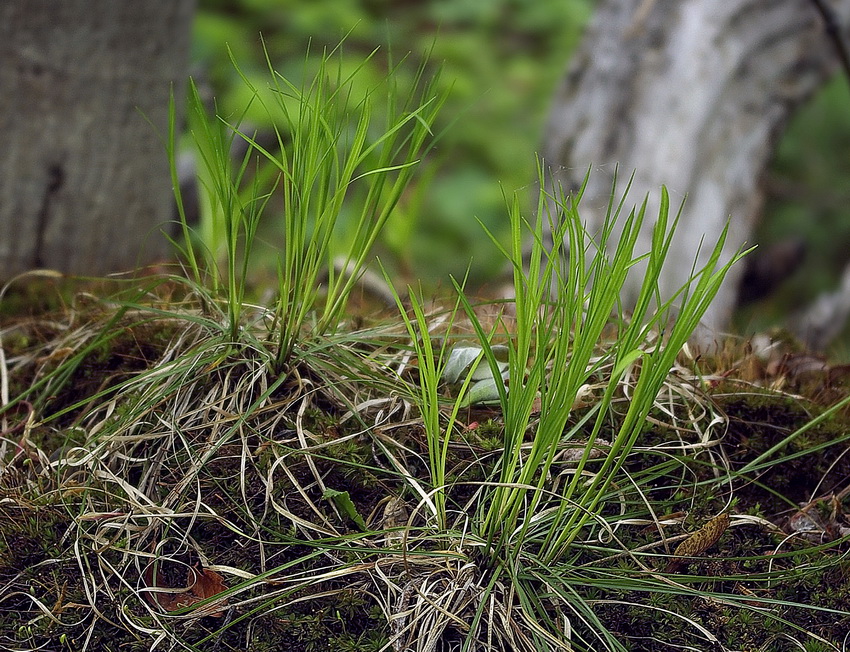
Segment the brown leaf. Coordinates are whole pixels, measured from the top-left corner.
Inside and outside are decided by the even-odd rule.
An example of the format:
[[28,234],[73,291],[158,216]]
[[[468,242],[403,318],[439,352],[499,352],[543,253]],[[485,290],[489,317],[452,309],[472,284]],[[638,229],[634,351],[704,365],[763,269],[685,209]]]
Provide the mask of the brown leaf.
[[[199,570],[199,563],[189,570],[195,575],[195,583],[192,587],[192,591],[201,601],[227,591],[227,587],[224,583],[223,578],[216,572],[208,568],[202,568]],[[224,599],[221,604],[223,606],[227,603]],[[217,616],[221,616],[221,612],[213,615]]]
[[695,532],[677,546],[664,572],[674,572],[690,557],[699,556],[718,541],[729,525],[729,513],[722,513],[709,521],[699,530]]
[[[188,568],[185,590],[176,593],[151,591],[145,593],[150,604],[160,607],[166,611],[175,611],[192,605],[221,593],[227,590],[222,577],[217,573],[208,568],[202,568],[198,564]],[[163,562],[158,562],[157,569],[153,563],[145,570],[144,581],[148,588],[171,589],[184,588],[169,586],[160,572]],[[224,613],[220,611],[209,615],[220,618]],[[228,602],[224,599],[220,601],[219,606],[225,606]]]

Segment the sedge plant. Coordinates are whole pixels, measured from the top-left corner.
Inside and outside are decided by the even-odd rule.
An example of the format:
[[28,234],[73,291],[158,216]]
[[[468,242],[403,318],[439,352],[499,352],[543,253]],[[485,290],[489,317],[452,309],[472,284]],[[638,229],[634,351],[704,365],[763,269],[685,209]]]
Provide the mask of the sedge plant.
[[[530,503],[532,514],[559,445],[576,433],[565,429],[579,391],[608,359],[614,366],[601,401],[595,407],[595,419],[586,450],[565,493],[560,512],[579,494],[579,481],[595,441],[606,421],[606,413],[627,370],[639,365],[639,381],[621,432],[614,438],[599,481],[599,492],[587,492],[587,512],[571,510],[567,529],[560,520],[546,539],[547,560],[552,561],[588,520],[608,486],[601,478],[610,477],[631,446],[680,350],[694,330],[728,270],[739,256],[721,265],[720,258],[726,234],[722,233],[705,267],[695,277],[690,293],[684,287],[678,295],[657,306],[658,280],[679,216],[670,223],[668,194],[662,189],[661,206],[653,231],[653,246],[646,255],[635,255],[634,248],[645,217],[647,202],[620,220],[624,204],[615,205],[613,193],[599,238],[595,242],[585,231],[578,212],[581,191],[574,197],[553,193],[541,193],[536,223],[531,227],[521,218],[518,200],[511,203],[511,250],[507,254],[514,268],[516,331],[509,345],[509,384],[500,388],[500,402],[505,415],[504,454],[498,477],[503,486],[494,491],[481,522],[483,536],[498,549],[507,542],[504,537],[520,524],[527,490],[508,486],[513,483],[538,487]],[[628,320],[620,314],[620,327],[603,357],[595,356],[604,331],[620,307],[619,294],[630,270],[642,261],[647,266],[637,303]],[[496,356],[469,303],[464,302],[490,364],[498,370]],[[534,401],[539,398],[540,419],[534,430],[530,451],[526,454],[520,446],[528,433]],[[553,220],[554,211],[561,215],[559,224],[553,224],[554,244],[550,251],[543,251],[543,219]],[[522,248],[528,226],[534,242],[527,270],[522,267]],[[667,329],[660,342],[649,345],[646,339],[652,328]],[[609,243],[615,224],[620,222],[621,234],[617,244]],[[674,300],[684,297],[674,320],[670,318]],[[657,309],[649,314],[654,301]]]
[[[201,175],[214,228],[209,249],[203,254],[192,238],[181,206],[180,213],[185,243],[182,248],[193,279],[201,286],[203,265],[216,270],[218,250],[224,248],[224,271],[203,283],[215,295],[225,295],[229,336],[235,341],[243,331],[246,280],[254,242],[262,223],[282,234],[282,248],[277,267],[277,298],[273,307],[270,346],[275,371],[282,371],[310,331],[318,336],[334,332],[345,313],[348,297],[364,270],[376,240],[435,139],[432,126],[446,94],[436,92],[438,74],[427,77],[427,56],[409,84],[397,80],[398,64],[391,66],[385,78],[373,83],[361,79],[374,51],[352,70],[345,66],[340,44],[314,59],[308,50],[301,84],[279,74],[267,52],[268,82],[263,88],[230,57],[251,98],[249,106],[265,115],[274,132],[275,148],[263,144],[242,124],[249,107],[235,118],[208,115],[196,87],[192,84],[189,105],[193,136],[202,167]],[[234,163],[230,156],[238,139],[248,146],[243,157]],[[172,118],[170,158],[177,193],[173,119]],[[272,214],[269,204],[282,207]]]
[[[298,86],[275,71],[268,56],[271,99],[266,98],[243,73],[242,77],[272,121],[279,150],[276,154],[262,147],[250,135],[239,132],[277,172],[283,200],[282,227],[284,234],[284,250],[278,266],[278,301],[275,309],[276,365],[279,370],[289,361],[312,311],[317,310],[315,330],[319,334],[333,331],[343,315],[349,295],[363,270],[373,245],[432,141],[431,125],[445,98],[435,93],[433,79],[425,80],[425,65],[420,66],[409,93],[401,94],[392,70],[382,83],[359,94],[353,81],[374,52],[352,72],[345,71],[339,58],[333,59],[339,47],[321,56],[316,73],[310,81]],[[344,212],[349,214],[349,235],[345,242],[338,241]],[[385,123],[377,129],[373,119],[377,102],[382,102]],[[320,278],[327,278],[320,306]],[[342,261],[340,268],[335,267],[334,260]]]
[[[509,594],[521,613],[516,617],[529,629],[528,649],[566,649],[568,624],[554,622],[548,614],[552,601],[565,604],[585,623],[596,622],[592,611],[569,585],[569,573],[553,573],[576,559],[576,545],[604,525],[612,483],[641,434],[646,419],[678,355],[740,253],[722,262],[725,229],[704,265],[676,296],[662,301],[658,293],[659,277],[680,216],[671,218],[668,193],[663,189],[650,252],[635,253],[635,247],[646,217],[647,201],[624,216],[624,199],[617,203],[614,190],[600,234],[588,234],[577,211],[582,191],[571,197],[558,188],[539,195],[536,220],[531,224],[522,217],[518,197],[510,202],[511,242],[504,252],[514,269],[514,328],[507,340],[508,381],[496,384],[503,417],[503,444],[493,479],[479,489],[468,528],[467,550],[482,571],[481,594],[464,649],[477,649],[482,621],[489,618],[486,637],[504,641],[513,640],[503,619],[492,617],[492,603]],[[428,380],[439,370],[443,354],[423,343],[425,320],[414,302],[418,333],[405,317],[419,360],[423,415],[428,413],[435,394]],[[486,330],[460,284],[455,284],[459,300],[471,322],[493,378],[502,378],[503,368],[494,350],[496,329]],[[550,488],[554,461],[565,445],[580,442],[582,452],[562,487],[555,493]],[[607,374],[602,395],[577,424],[571,424],[572,409],[582,389],[602,373]],[[626,318],[618,298],[626,279],[637,265],[644,265],[644,281],[633,312]],[[431,459],[439,459],[451,434],[461,392],[442,431],[432,414],[428,439]],[[637,377],[627,412],[613,433],[607,431],[614,401],[621,396],[624,377]],[[543,243],[544,219],[551,224],[554,244],[548,251]],[[540,585],[554,587],[546,601],[537,597]],[[523,246],[530,237],[534,245],[524,267]],[[599,634],[604,647],[619,647],[610,635]],[[605,339],[613,319],[617,334]],[[615,225],[619,227],[620,238],[614,242]],[[608,344],[601,354],[599,344],[604,339]],[[599,460],[597,441],[605,452]]]

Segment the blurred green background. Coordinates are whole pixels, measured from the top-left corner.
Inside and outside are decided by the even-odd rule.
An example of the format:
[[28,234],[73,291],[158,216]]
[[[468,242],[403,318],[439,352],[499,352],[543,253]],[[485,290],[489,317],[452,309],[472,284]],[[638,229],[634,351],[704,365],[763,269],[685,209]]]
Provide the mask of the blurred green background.
[[[440,83],[451,90],[436,131],[446,130],[374,253],[404,279],[422,279],[427,285],[444,284],[448,274],[462,275],[469,265],[472,285],[485,285],[504,272],[504,263],[476,220],[504,238],[507,224],[503,194],[520,190],[529,206],[536,194],[536,159],[550,102],[593,9],[594,0],[200,0],[194,34],[193,71],[198,78],[207,81],[223,114],[239,114],[250,100],[247,89],[236,75],[225,48],[227,43],[243,71],[259,86],[265,86],[268,74],[258,34],[262,33],[275,69],[297,83],[303,78],[307,48],[318,58],[323,47],[335,47],[345,35],[344,51],[354,68],[378,45],[381,49],[360,77],[365,85],[386,75],[387,63],[408,56],[401,66],[400,79],[412,80],[424,52],[431,50],[430,67],[444,67]],[[779,146],[775,161],[765,181],[769,196],[755,241],[765,246],[789,237],[802,238],[808,251],[804,264],[770,296],[743,308],[735,323],[745,334],[781,322],[784,315],[808,303],[819,291],[834,288],[850,252],[850,158],[850,94],[846,77],[838,75],[793,120]],[[255,111],[247,119],[261,130],[267,117]],[[265,233],[270,251],[275,247],[275,233]]]
[[[480,285],[504,271],[504,262],[476,220],[498,235],[506,233],[507,217],[503,194],[522,189],[529,202],[536,197],[536,152],[541,139],[549,104],[592,9],[593,0],[201,0],[194,28],[193,72],[209,82],[222,114],[239,114],[251,99],[248,90],[235,73],[224,46],[228,44],[241,69],[260,87],[268,86],[268,73],[259,36],[261,32],[275,69],[298,85],[304,73],[307,50],[317,59],[324,47],[333,48],[346,36],[342,49],[354,68],[378,45],[382,48],[357,78],[365,86],[386,76],[388,60],[397,61],[407,55],[398,76],[402,87],[411,81],[426,51],[433,71],[442,66],[440,82],[449,95],[434,133],[444,132],[426,164],[421,166],[417,184],[407,193],[375,254],[404,277],[422,279],[426,284],[445,283],[448,274],[463,275],[471,261],[471,283]],[[259,111],[249,112],[246,119],[261,130],[267,118]],[[274,243],[274,233],[265,233],[265,239]]]

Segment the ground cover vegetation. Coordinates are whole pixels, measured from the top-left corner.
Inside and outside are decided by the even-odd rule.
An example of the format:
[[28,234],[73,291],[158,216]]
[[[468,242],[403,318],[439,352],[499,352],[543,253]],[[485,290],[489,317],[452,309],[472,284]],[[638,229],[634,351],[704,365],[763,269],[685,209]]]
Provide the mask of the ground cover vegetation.
[[[205,199],[220,242],[212,248],[181,219],[181,268],[90,287],[86,293],[49,273],[12,280],[2,289],[0,492],[0,644],[10,650],[473,650],[842,649],[849,628],[846,500],[850,460],[845,371],[779,343],[754,341],[698,356],[687,340],[733,261],[720,261],[720,241],[673,302],[659,303],[655,286],[679,215],[663,193],[659,215],[620,203],[615,188],[603,232],[587,234],[580,219],[581,192],[541,191],[533,211],[507,192],[508,244],[492,237],[512,270],[514,300],[479,303],[467,291],[464,276],[452,280],[453,292],[436,300],[417,287],[398,288],[385,276],[396,307],[374,308],[360,283],[371,249],[415,171],[441,134],[434,126],[446,94],[424,66],[401,94],[390,65],[385,77],[363,87],[333,48],[304,60],[311,73],[294,85],[269,62],[265,85],[243,74],[252,111],[264,111],[275,128],[272,148],[259,141],[240,114],[210,114],[196,87],[190,95],[190,127],[202,166]],[[276,221],[284,239],[273,296],[263,303],[248,301],[246,271],[261,221]],[[645,279],[637,306],[626,314],[617,300],[625,276],[637,266]],[[651,251],[634,250],[643,224],[654,223]],[[556,246],[548,250],[541,236],[544,220],[555,220]],[[173,118],[167,148],[175,170],[177,127]],[[623,233],[613,250],[605,246],[616,224]],[[532,241],[530,266],[521,264],[526,242]],[[246,152],[233,164],[234,141]]]

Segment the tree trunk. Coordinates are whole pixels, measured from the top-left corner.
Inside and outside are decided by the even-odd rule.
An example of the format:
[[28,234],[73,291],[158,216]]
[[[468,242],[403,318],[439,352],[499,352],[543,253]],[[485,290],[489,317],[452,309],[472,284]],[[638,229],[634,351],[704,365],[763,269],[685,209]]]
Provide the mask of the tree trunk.
[[814,351],[823,351],[844,330],[850,317],[850,264],[843,271],[838,288],[831,292],[827,292],[818,297],[814,302],[798,313],[791,315],[788,325],[790,331],[795,334],[808,349]]
[[47,267],[68,273],[94,275],[131,268],[163,257],[169,249],[159,230],[170,217],[173,198],[166,154],[161,138],[167,137],[169,92],[172,83],[179,104],[184,94],[194,0],[7,0],[0,5],[0,48],[3,54],[0,69],[0,131],[6,141],[0,161],[0,279],[34,267]]
[[[749,240],[763,200],[759,182],[773,152],[776,140],[795,108],[812,94],[835,67],[837,58],[820,16],[811,0],[602,0],[556,99],[544,148],[544,159],[565,189],[577,189],[590,165],[592,170],[581,211],[592,233],[601,227],[616,165],[619,166],[620,191],[634,170],[627,206],[638,204],[650,194],[649,213],[637,251],[648,252],[661,184],[667,185],[673,202],[688,198],[661,283],[662,295],[667,299],[688,280],[696,260],[700,268],[729,218],[731,222],[725,253],[726,261]],[[734,267],[703,322],[714,333],[726,327],[736,302],[737,288],[743,268]],[[639,269],[629,279],[623,299],[627,305],[634,301],[642,279]],[[831,4],[844,25],[850,13],[850,0],[834,0]]]

